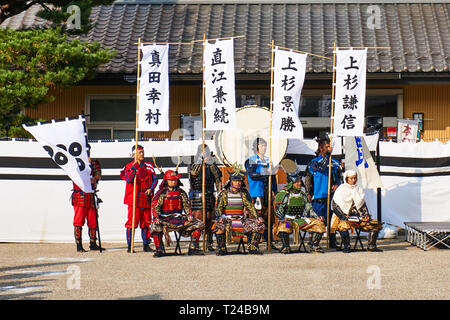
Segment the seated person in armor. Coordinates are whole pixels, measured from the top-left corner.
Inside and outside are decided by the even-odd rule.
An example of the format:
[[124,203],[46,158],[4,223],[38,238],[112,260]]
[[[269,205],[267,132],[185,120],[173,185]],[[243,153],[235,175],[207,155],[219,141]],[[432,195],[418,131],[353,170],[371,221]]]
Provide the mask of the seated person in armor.
[[368,251],[377,252],[383,251],[377,248],[376,243],[378,235],[378,231],[382,229],[382,222],[372,219],[370,215],[364,199],[364,193],[361,187],[357,186],[357,174],[354,170],[349,170],[344,172],[344,183],[338,187],[333,197],[332,204],[333,215],[331,222],[331,232],[339,231],[344,246],[343,253],[350,253],[350,238],[348,230],[352,228],[357,228],[365,232],[369,232],[368,241]]
[[314,211],[311,205],[308,201],[306,194],[301,190],[302,182],[300,168],[293,172],[287,172],[287,178],[288,184],[275,196],[275,214],[278,220],[278,225],[275,226],[275,233],[280,237],[282,244],[281,253],[287,254],[291,253],[289,241],[289,235],[295,229],[310,232],[311,236],[308,244],[310,252],[324,252],[320,246],[320,242],[323,234],[326,230],[323,218],[318,216]]
[[234,165],[234,170],[230,175],[230,179],[218,196],[216,208],[216,222],[214,228],[214,232],[216,235],[218,255],[223,255],[227,254],[226,241],[226,231],[231,232],[232,227],[243,227],[243,233],[247,236],[248,242],[248,250],[250,254],[262,254],[259,250],[259,243],[265,228],[263,219],[256,211],[252,203],[250,195],[246,189],[244,183],[245,173],[238,167]]
[[151,233],[155,243],[156,251],[154,257],[161,257],[165,254],[162,236],[165,227],[169,231],[179,231],[183,237],[191,237],[191,241],[189,247],[188,255],[204,255],[199,249],[199,240],[201,236],[201,232],[204,228],[204,224],[201,220],[197,219],[191,214],[190,210],[188,197],[185,191],[180,188],[181,184],[180,178],[181,176],[172,170],[168,170],[164,175],[160,188],[153,198],[152,209],[153,220],[151,226]]

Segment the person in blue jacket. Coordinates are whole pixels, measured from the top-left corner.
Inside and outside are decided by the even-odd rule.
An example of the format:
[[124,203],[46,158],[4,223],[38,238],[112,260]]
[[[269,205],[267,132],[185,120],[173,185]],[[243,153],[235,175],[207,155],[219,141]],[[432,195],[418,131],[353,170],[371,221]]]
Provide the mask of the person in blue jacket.
[[268,218],[269,176],[271,176],[271,194],[272,203],[271,218],[271,222],[274,223],[274,213],[273,202],[274,196],[277,192],[277,182],[275,173],[275,169],[268,159],[270,158],[265,156],[267,148],[267,142],[262,138],[257,137],[253,143],[253,151],[256,153],[248,158],[245,163],[245,168],[247,172],[248,184],[248,190],[252,198],[252,201],[259,215],[263,217],[266,228],[263,235],[263,240],[267,242]]
[[[327,211],[328,189],[329,162],[332,150],[329,138],[321,138],[319,142],[318,150],[316,152],[316,157],[311,160],[306,169],[305,185],[305,189],[308,199],[317,215],[324,218],[324,223],[327,224]],[[331,187],[330,204],[332,195],[337,188],[341,183],[342,170],[339,161],[332,158],[331,179]],[[336,239],[335,234],[330,234],[330,248],[336,248]],[[330,212],[330,220],[331,218],[331,210]]]

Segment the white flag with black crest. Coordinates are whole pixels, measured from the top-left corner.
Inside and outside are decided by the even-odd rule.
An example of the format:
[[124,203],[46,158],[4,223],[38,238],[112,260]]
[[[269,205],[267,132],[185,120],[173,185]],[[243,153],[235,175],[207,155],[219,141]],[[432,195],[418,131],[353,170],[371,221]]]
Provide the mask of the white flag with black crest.
[[85,127],[85,119],[81,115],[78,119],[70,119],[66,118],[64,121],[53,121],[50,123],[40,124],[33,126],[29,126],[23,125],[24,129],[31,133],[34,137],[43,147],[58,166],[62,168],[72,181],[85,192],[92,193],[93,191],[91,184],[91,170],[87,150],[87,139]]

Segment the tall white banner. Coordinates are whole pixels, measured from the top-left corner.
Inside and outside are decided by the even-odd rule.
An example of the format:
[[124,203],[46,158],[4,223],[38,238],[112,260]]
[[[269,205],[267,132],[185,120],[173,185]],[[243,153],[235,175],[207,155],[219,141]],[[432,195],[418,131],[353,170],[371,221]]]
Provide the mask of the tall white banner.
[[367,49],[359,50],[342,50],[337,47],[336,56],[336,80],[335,95],[334,130],[334,134],[340,136],[363,136],[363,132],[365,116],[366,75],[366,67]]
[[300,97],[304,82],[306,67],[306,54],[296,53],[291,51],[281,50],[276,47],[275,50],[274,75],[272,127],[272,135],[280,138],[303,139],[303,129],[299,117],[299,111]]
[[72,181],[85,192],[89,193],[93,192],[91,184],[91,170],[87,152],[87,140],[85,126],[85,118],[80,116],[78,119],[69,120],[40,124],[33,126],[29,126],[23,125],[24,129],[31,133],[42,147],[47,151],[50,156],[58,166],[62,168]]
[[141,74],[139,88],[139,98],[138,131],[169,131],[169,61],[168,57],[169,45],[155,45],[141,46],[143,54],[141,61]]
[[397,140],[397,142],[410,142],[415,143],[417,140],[418,132],[419,120],[398,119]]
[[221,130],[234,129],[236,121],[235,116],[236,110],[234,56],[234,43],[232,38],[227,40],[218,40],[213,44],[205,42],[204,58],[205,98],[205,128],[208,130]]
[[374,189],[383,187],[383,185],[375,163],[363,136],[359,137],[346,137],[344,146],[345,152],[345,170],[355,170],[358,174],[358,185],[365,189]]

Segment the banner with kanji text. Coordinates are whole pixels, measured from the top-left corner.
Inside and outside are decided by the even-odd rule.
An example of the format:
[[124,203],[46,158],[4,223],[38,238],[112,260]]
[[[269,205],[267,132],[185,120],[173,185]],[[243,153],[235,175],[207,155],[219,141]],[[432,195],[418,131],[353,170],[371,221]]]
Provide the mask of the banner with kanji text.
[[206,40],[204,43],[204,68],[205,90],[205,128],[208,130],[221,130],[234,129],[236,121],[235,118],[236,109],[234,63],[234,39],[228,39],[226,40],[216,40],[213,44]]
[[335,102],[334,123],[333,121],[334,134],[338,136],[362,136],[363,132],[365,116],[366,77],[366,67],[367,49],[357,50],[347,50],[336,48],[336,63]]
[[168,59],[169,45],[144,45],[140,48],[143,54],[141,61],[141,73],[139,87],[139,96],[138,131],[169,131],[169,61]]
[[306,59],[307,55],[291,51],[281,50],[276,47],[275,50],[274,73],[273,94],[272,134],[275,137],[282,138],[303,139],[303,129],[299,117],[299,111],[300,99],[305,77],[306,67]]

